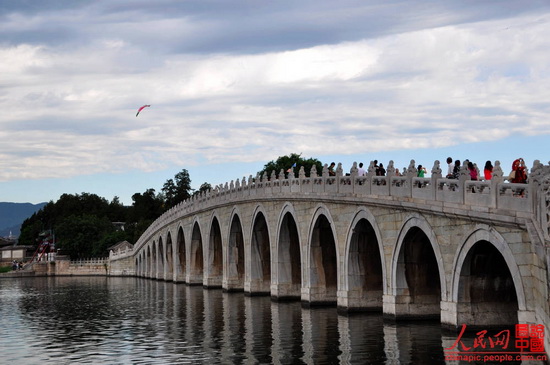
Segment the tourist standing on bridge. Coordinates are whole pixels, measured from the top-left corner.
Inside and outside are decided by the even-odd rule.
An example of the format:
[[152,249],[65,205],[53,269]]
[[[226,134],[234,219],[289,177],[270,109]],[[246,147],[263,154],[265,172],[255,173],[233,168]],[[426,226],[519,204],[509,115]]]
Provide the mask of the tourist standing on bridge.
[[472,162],[468,162],[468,169],[471,180],[478,180],[478,175],[477,170]]
[[386,170],[383,165],[384,164],[380,163],[378,168],[377,171],[377,176],[385,176],[386,174]]
[[451,157],[448,157],[446,160],[446,161],[448,165],[448,171],[446,177],[447,178],[453,178],[453,172],[454,166],[453,161]]
[[365,176],[366,172],[364,168],[363,167],[363,163],[361,162],[360,161],[359,166],[357,172],[358,172],[358,176]]
[[335,162],[332,162],[328,168],[329,176],[335,176],[336,174],[334,170],[335,166]]
[[425,178],[423,177],[425,177],[426,169],[426,168],[421,165],[418,165],[417,177]]
[[492,178],[493,165],[492,165],[491,161],[486,161],[486,163],[484,169],[484,176],[485,180],[491,180]]
[[455,160],[454,166],[453,169],[452,178],[455,179],[459,179],[460,173],[461,164],[460,160]]
[[522,157],[514,161],[512,165],[512,171],[509,178],[512,183],[526,183],[527,181],[527,177],[525,163]]

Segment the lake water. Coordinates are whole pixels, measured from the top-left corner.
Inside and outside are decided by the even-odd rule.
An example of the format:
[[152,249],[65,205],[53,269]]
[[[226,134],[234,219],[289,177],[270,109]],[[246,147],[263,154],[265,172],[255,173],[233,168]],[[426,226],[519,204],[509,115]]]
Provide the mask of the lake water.
[[453,345],[457,335],[444,335],[439,324],[422,322],[402,324],[390,324],[383,321],[381,314],[357,314],[349,316],[338,315],[335,308],[304,309],[299,302],[285,303],[272,302],[269,297],[248,297],[241,293],[224,293],[220,290],[205,290],[201,287],[135,278],[77,277],[53,277],[43,278],[0,279],[0,364],[272,364],[444,364],[444,348]]

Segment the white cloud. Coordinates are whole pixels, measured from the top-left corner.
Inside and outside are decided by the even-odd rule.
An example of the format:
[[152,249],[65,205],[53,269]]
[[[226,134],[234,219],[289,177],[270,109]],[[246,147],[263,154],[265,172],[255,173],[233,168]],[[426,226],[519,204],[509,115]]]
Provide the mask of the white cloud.
[[[0,82],[0,148],[2,180],[22,178],[72,176],[87,172],[119,172],[131,169],[151,171],[175,164],[187,165],[205,161],[267,161],[290,150],[303,152],[308,156],[440,146],[501,139],[513,133],[530,135],[550,132],[548,109],[550,41],[544,35],[550,31],[543,14],[422,29],[374,37],[354,36],[355,40],[322,43],[306,47],[251,53],[224,52],[214,49],[210,52],[192,53],[172,52],[180,35],[182,43],[193,36],[200,40],[202,27],[209,24],[223,33],[222,25],[203,18],[181,17],[162,19],[153,14],[141,21],[124,11],[119,18],[112,14],[101,15],[98,22],[85,23],[90,19],[79,15],[63,26],[68,29],[83,21],[81,34],[99,30],[99,36],[80,43],[73,39],[68,43],[17,42],[13,44],[0,44],[0,68],[8,71]],[[46,24],[46,20],[18,15],[0,30],[14,32],[17,28],[15,20],[22,20],[23,30],[33,30]],[[136,118],[135,109],[146,102],[153,106]],[[442,15],[437,22],[449,22]]]

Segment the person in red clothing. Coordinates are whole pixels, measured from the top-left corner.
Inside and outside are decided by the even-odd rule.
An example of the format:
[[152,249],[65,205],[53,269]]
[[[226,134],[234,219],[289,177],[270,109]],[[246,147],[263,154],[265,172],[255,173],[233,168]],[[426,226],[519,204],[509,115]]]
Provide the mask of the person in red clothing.
[[525,164],[523,158],[515,159],[512,165],[512,171],[510,175],[510,181],[513,183],[526,183],[527,181],[527,176]]
[[485,180],[491,180],[492,176],[493,166],[491,162],[492,161],[486,161],[486,163],[484,169],[484,176]]
[[472,162],[468,162],[468,165],[467,165],[471,180],[478,180],[478,176],[477,171],[473,163]]

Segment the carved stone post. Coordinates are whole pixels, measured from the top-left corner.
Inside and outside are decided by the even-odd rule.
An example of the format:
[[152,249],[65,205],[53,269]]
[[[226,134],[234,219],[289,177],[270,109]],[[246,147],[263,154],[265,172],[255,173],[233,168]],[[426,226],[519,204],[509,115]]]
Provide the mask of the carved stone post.
[[442,171],[440,167],[440,162],[439,160],[435,160],[434,165],[432,168],[431,173],[431,179],[430,186],[432,190],[431,192],[431,196],[434,201],[437,200],[437,180],[441,178],[442,178]]
[[493,169],[491,181],[491,207],[498,208],[498,198],[500,193],[499,190],[499,184],[503,183],[504,179],[503,177],[503,173],[502,169],[500,165],[500,161],[496,160]]
[[413,178],[417,176],[417,170],[415,166],[415,160],[411,158],[409,166],[406,171],[407,182],[408,190],[408,197],[412,197],[413,182]]

